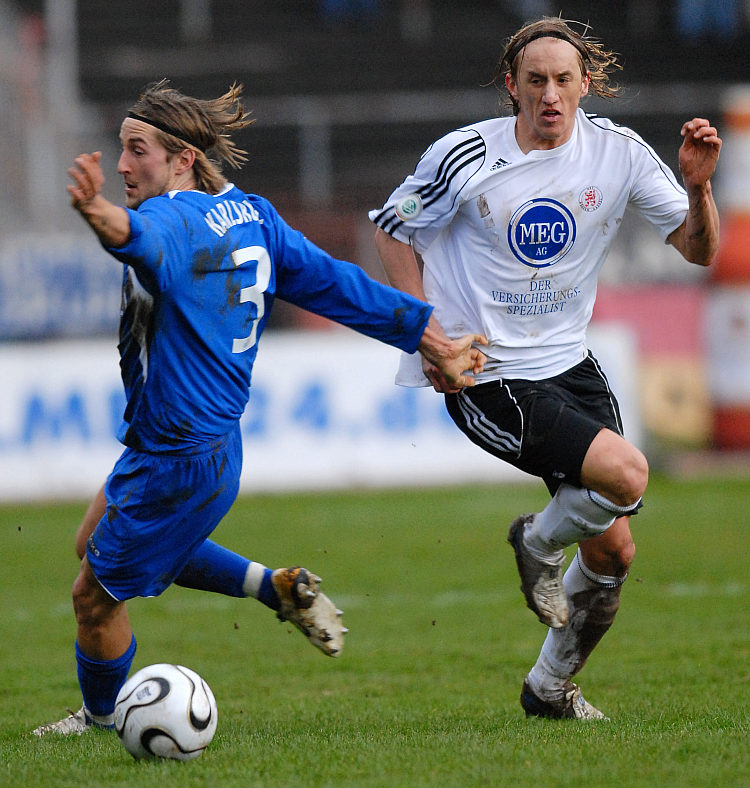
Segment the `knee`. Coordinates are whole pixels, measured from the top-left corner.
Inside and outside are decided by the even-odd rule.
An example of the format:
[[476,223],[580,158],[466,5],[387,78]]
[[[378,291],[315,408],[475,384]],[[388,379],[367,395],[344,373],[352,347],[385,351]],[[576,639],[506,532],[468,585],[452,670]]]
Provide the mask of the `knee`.
[[112,600],[102,598],[106,594],[94,577],[92,572],[82,567],[81,571],[74,582],[72,589],[72,601],[77,624],[81,627],[88,629],[94,629],[103,623],[107,616]]
[[620,544],[615,546],[610,552],[608,559],[613,569],[613,576],[623,576],[628,573],[635,557],[636,548],[632,536]]
[[72,601],[77,623],[82,624],[92,619],[93,601],[93,596],[88,582],[81,572],[73,583],[72,592]]
[[630,451],[619,459],[619,467],[613,477],[615,481],[610,492],[613,502],[621,506],[628,506],[635,505],[642,497],[645,492],[648,483],[649,473],[648,463],[643,453],[633,446]]
[[619,435],[604,428],[597,436],[586,455],[581,471],[581,481],[583,485],[595,490],[620,507],[631,507],[637,503],[645,491],[648,480],[648,463],[642,452]]
[[623,577],[628,574],[636,553],[636,548],[628,527],[623,529],[612,527],[601,536],[580,544],[583,561],[588,568],[600,575],[615,577]]
[[641,499],[646,489],[648,483],[649,473],[648,463],[644,455],[638,449],[634,449],[632,456],[629,461],[625,474],[629,491],[634,503]]

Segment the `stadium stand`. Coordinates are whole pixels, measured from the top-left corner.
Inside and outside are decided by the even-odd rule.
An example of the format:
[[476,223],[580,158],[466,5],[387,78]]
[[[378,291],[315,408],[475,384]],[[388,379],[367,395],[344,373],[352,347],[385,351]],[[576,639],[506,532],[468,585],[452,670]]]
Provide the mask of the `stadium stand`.
[[[109,158],[116,156],[118,128],[125,108],[147,82],[166,76],[179,88],[196,95],[217,95],[235,80],[244,82],[247,104],[258,120],[238,138],[251,154],[247,167],[231,177],[242,189],[266,195],[295,226],[342,258],[357,259],[375,276],[380,276],[365,212],[382,201],[432,140],[455,127],[498,112],[497,94],[486,85],[506,37],[523,22],[518,10],[524,3],[507,0],[368,0],[376,6],[367,17],[324,18],[319,0],[133,0],[103,3],[98,0],[64,0],[75,11],[77,46],[77,91],[88,118],[98,118],[95,127],[82,120],[80,146],[110,144]],[[739,25],[736,36],[720,40],[712,36],[690,41],[677,34],[674,2],[634,0],[596,6],[575,0],[563,3],[565,17],[591,22],[593,33],[622,55],[624,96],[613,103],[591,98],[584,106],[633,127],[647,138],[669,165],[675,168],[680,127],[688,112],[721,121],[723,88],[746,78],[747,24]],[[633,260],[659,260],[651,268],[669,279],[671,268],[661,261],[665,246],[654,242],[645,256],[642,249],[618,249]],[[40,22],[50,5],[42,0],[15,0],[12,7]],[[640,243],[638,234],[623,234],[625,246]],[[629,262],[630,275],[642,278],[646,272]],[[681,265],[676,276],[693,275]],[[117,189],[117,178],[109,178],[108,188]],[[615,260],[607,271],[620,271]]]
[[[318,0],[275,0],[271,2],[224,0],[134,0],[106,3],[95,0],[78,0],[77,11],[81,95],[101,109],[109,132],[115,133],[123,106],[147,81],[167,75],[181,88],[199,94],[212,94],[234,79],[241,80],[259,121],[247,134],[248,145],[262,152],[237,182],[291,207],[300,201],[299,150],[306,117],[318,131],[321,111],[332,164],[331,184],[326,185],[325,207],[361,209],[379,201],[430,140],[459,122],[491,114],[497,106],[492,89],[483,90],[505,37],[522,21],[518,11],[524,4],[498,0],[427,1],[423,0],[379,0],[367,18],[324,19]],[[564,3],[564,16],[592,23],[594,33],[622,55],[625,86],[635,86],[614,111],[648,138],[671,165],[675,160],[675,127],[687,106],[716,118],[721,91],[716,87],[746,78],[747,29],[744,24],[730,40],[680,38],[675,25],[675,3],[638,0],[597,6],[573,0]],[[393,109],[393,99],[404,95],[406,108],[414,90],[433,101],[428,111]],[[42,0],[19,0],[16,5],[27,13],[41,12]],[[302,104],[300,98],[315,99],[318,104]],[[654,85],[654,94],[637,86]],[[449,104],[442,118],[439,103]],[[303,200],[316,200],[302,189]],[[376,121],[381,104],[383,121]]]

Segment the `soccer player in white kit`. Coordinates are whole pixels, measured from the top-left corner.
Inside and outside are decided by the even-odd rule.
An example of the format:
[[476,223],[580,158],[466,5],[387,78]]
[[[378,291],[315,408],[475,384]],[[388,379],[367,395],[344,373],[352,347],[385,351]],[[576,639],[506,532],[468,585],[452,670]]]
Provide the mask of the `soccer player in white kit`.
[[[608,75],[618,66],[615,56],[573,23],[548,16],[521,28],[508,42],[492,81],[508,96],[514,115],[469,124],[436,141],[423,155],[416,169],[370,217],[378,226],[375,240],[389,283],[436,305],[435,315],[450,337],[472,332],[488,337],[486,365],[473,388],[451,387],[425,359],[415,366],[404,359],[396,381],[406,385],[428,385],[445,394],[447,409],[459,428],[484,450],[544,480],[553,498],[541,513],[521,515],[511,525],[508,539],[514,549],[526,603],[549,628],[539,658],[524,681],[520,703],[529,717],[604,719],[572,680],[612,623],[635,550],[628,518],[637,511],[647,483],[648,467],[644,455],[623,437],[617,403],[602,369],[586,347],[586,329],[592,314],[598,275],[628,206],[639,213],[692,264],[709,265],[718,248],[719,222],[710,184],[722,144],[715,128],[699,117],[683,124],[679,161],[683,186],[640,135],[607,119],[584,113],[578,103],[591,90],[599,96],[616,96]],[[562,578],[563,549],[576,542],[579,550]]]

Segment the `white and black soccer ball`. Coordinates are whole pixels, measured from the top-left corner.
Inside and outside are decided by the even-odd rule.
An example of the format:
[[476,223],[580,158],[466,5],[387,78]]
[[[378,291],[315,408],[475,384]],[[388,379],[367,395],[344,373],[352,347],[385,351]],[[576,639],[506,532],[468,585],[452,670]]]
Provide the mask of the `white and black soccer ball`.
[[218,713],[214,696],[209,686],[195,671],[179,665],[160,663],[140,669],[127,680],[118,694],[114,712],[115,729],[126,750],[136,759],[157,757],[180,760],[189,760],[198,757],[211,742],[216,730]]

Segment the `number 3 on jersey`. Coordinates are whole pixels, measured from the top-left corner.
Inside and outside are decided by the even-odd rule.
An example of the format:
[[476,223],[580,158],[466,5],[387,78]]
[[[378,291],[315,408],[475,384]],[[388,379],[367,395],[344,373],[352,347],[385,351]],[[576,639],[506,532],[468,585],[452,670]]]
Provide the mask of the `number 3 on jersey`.
[[256,262],[256,282],[252,286],[244,287],[240,290],[240,303],[250,302],[256,305],[257,313],[254,320],[251,333],[246,338],[237,338],[233,339],[232,353],[241,353],[253,347],[257,341],[257,327],[264,314],[265,309],[263,296],[270,282],[271,264],[270,257],[267,250],[261,246],[252,246],[235,250],[231,255],[235,267],[251,262]]

